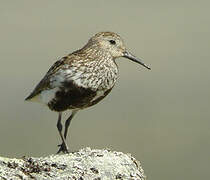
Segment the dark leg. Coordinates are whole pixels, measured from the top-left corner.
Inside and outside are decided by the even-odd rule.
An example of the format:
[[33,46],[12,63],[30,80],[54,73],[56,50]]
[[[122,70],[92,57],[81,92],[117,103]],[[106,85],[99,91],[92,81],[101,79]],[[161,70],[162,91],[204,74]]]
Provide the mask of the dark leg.
[[62,150],[64,153],[63,149],[64,151],[66,145],[67,148],[67,152],[68,152],[68,148],[66,144],[65,139],[66,139],[69,126],[72,119],[77,112],[77,110],[73,110],[71,115],[70,116],[66,121],[65,124],[64,139],[63,143],[60,145],[59,144],[60,148],[58,152],[59,154]]
[[62,140],[62,144],[58,146],[60,146],[59,152],[58,150],[57,154],[61,152],[61,151],[65,153],[68,153],[68,147],[63,136],[62,131],[62,127],[61,118],[62,114],[60,111],[59,114],[57,124],[57,128],[59,132],[59,134]]
[[70,123],[74,116],[77,112],[77,110],[73,110],[72,113],[68,119],[66,120],[65,125],[64,138],[66,139],[68,131],[68,130]]

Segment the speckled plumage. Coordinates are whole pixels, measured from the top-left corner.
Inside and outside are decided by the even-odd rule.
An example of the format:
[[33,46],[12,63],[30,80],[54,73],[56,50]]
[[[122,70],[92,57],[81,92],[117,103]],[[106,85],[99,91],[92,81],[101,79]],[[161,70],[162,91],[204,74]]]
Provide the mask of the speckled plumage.
[[[96,103],[97,99],[96,96],[98,91],[103,92],[98,98],[102,100],[101,96],[108,94],[105,92],[110,92],[116,81],[118,76],[118,68],[113,58],[110,53],[95,47],[96,46],[86,46],[79,50],[72,53],[56,62],[49,70],[45,76],[26,100],[36,98],[37,101],[47,104],[52,110],[59,111],[63,111],[67,109],[82,109]],[[54,98],[47,102],[43,101],[42,95],[54,90],[56,89]],[[59,108],[53,106],[52,104],[61,104],[65,99],[69,99],[68,103],[65,103],[65,107]],[[70,100],[73,99],[73,102]],[[90,44],[93,42],[89,42]]]
[[[115,61],[116,58],[121,57],[125,57],[140,64],[149,69],[151,69],[143,63],[138,59],[127,51],[125,47],[124,43],[121,37],[115,33],[111,32],[101,32],[93,36],[84,47],[62,58],[56,62],[54,64],[48,71],[44,77],[40,82],[35,88],[33,92],[25,99],[28,100],[40,102],[45,104],[52,110],[59,112],[59,117],[61,117],[61,112],[71,108],[75,112],[93,105],[97,103],[105,97],[111,90],[114,86],[117,80],[118,76],[118,67]],[[67,151],[67,147],[63,140],[61,151]],[[69,119],[71,120],[73,116]]]

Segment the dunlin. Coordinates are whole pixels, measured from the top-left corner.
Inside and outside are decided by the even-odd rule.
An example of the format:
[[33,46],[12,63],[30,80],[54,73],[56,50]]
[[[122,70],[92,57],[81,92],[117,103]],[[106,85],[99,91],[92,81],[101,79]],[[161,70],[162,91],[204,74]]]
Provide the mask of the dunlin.
[[[126,48],[123,39],[118,34],[111,32],[100,32],[91,37],[90,39],[84,47],[62,58],[56,62],[52,66],[30,95],[25,99],[27,100],[39,102],[47,105],[52,110],[58,112],[58,117],[57,126],[62,142],[57,153],[63,152],[66,153],[69,151],[66,142],[68,128],[72,119],[78,111],[96,104],[109,94],[116,82],[118,77],[118,67],[115,60],[120,57],[124,57],[142,65],[148,69],[151,69],[139,59],[130,53]],[[62,134],[62,124],[61,122],[62,112],[67,110],[72,110],[70,117],[66,120],[65,125],[64,134]]]

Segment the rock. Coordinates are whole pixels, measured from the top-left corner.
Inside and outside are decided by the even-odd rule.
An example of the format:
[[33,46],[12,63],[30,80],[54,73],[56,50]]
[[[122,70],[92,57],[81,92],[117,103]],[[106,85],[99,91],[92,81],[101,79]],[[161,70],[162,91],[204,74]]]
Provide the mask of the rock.
[[35,157],[24,157],[21,159],[12,159],[8,158],[0,157],[0,179],[25,180],[32,179],[36,179],[40,180],[44,179],[51,180],[49,179],[57,180],[55,179],[86,180],[112,180],[116,179],[121,180],[145,180],[146,178],[143,170],[139,162],[134,158],[131,155],[120,152],[111,151],[106,149],[102,150],[91,149],[89,148],[84,148],[77,152],[67,154],[55,155],[51,155],[47,157],[33,158]]

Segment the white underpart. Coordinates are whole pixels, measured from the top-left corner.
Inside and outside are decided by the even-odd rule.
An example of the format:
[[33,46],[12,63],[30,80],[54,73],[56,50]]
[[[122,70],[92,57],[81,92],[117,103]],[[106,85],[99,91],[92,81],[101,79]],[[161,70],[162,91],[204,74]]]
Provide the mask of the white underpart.
[[97,91],[96,96],[90,101],[92,102],[103,96],[104,96],[104,91],[100,90],[102,91]]
[[60,89],[58,87],[53,89],[47,90],[42,91],[40,95],[40,99],[42,103],[47,104],[55,98],[55,96],[56,92]]
[[66,82],[66,76],[67,78],[68,74],[72,74],[72,70],[66,69],[67,70],[60,69],[57,73],[52,76],[50,80],[51,82],[51,86],[54,87],[60,87],[65,80]]
[[62,86],[62,83],[69,80],[70,81],[74,81],[74,83],[85,88],[86,88],[81,80],[81,77],[83,72],[81,71],[76,70],[76,68],[73,68],[69,69],[61,69],[52,77],[50,81],[51,81],[51,86],[54,87],[58,87]]
[[58,87],[51,89],[42,91],[42,92],[30,100],[32,101],[40,103],[46,104],[46,105],[55,98],[55,96],[56,92],[60,89]]

